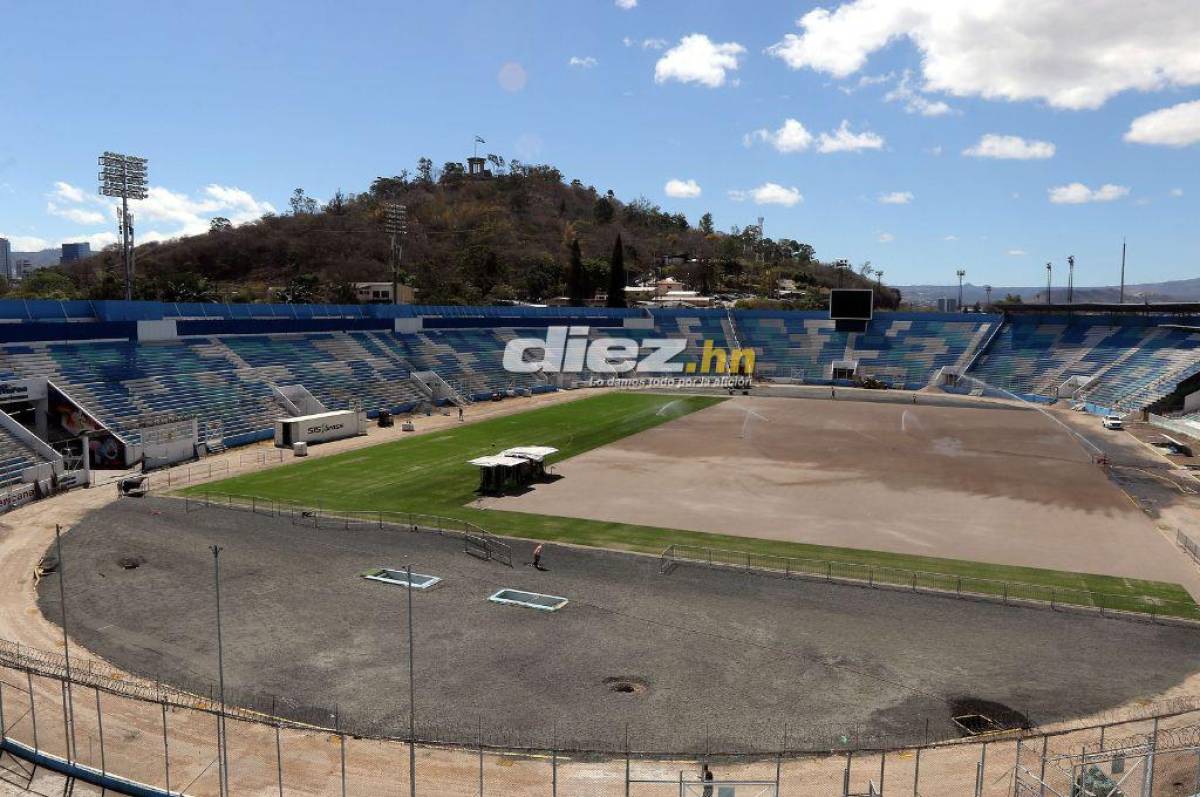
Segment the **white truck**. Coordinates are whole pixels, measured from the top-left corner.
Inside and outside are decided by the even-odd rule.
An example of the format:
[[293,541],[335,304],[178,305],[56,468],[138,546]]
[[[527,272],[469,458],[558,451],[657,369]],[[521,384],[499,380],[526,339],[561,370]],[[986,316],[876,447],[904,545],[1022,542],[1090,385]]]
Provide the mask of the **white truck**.
[[310,415],[276,419],[274,442],[276,447],[291,448],[294,443],[301,442],[310,444],[345,438],[365,433],[367,422],[365,413],[361,411],[345,410],[327,412]]
[[1102,424],[1105,429],[1112,430],[1119,430],[1123,429],[1123,425],[1121,417],[1116,414],[1105,415],[1102,421]]

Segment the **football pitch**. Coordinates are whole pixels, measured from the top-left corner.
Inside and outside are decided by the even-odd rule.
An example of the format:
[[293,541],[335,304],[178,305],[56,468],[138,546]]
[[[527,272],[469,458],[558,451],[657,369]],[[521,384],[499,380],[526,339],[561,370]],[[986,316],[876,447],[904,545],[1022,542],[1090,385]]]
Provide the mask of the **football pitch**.
[[[610,393],[303,462],[299,462],[188,489],[189,494],[213,493],[295,502],[328,510],[400,511],[436,515],[470,521],[494,534],[656,554],[673,545],[731,549],[753,554],[834,561],[1075,590],[1065,601],[1142,610],[1156,605],[1165,613],[1198,617],[1200,610],[1180,585],[1156,581],[875,550],[722,534],[612,521],[480,508],[477,503],[478,470],[467,463],[470,459],[520,445],[545,445],[560,449],[550,462],[559,462],[717,405],[725,400],[714,396]],[[701,436],[695,442],[695,456],[703,455],[707,442]],[[737,428],[722,432],[737,435]]]

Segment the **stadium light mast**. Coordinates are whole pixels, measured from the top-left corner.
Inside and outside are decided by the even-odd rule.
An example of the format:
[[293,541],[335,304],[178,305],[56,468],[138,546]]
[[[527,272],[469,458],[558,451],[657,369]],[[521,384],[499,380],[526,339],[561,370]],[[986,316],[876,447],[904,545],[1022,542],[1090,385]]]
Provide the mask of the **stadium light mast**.
[[1120,282],[1119,303],[1124,304],[1125,280],[1126,254],[1126,242],[1123,237],[1122,248],[1121,266],[1120,277]]
[[963,279],[966,273],[965,270],[960,268],[955,272],[958,279],[958,311],[961,312],[963,305]]
[[992,285],[985,285],[984,287],[986,299],[985,300],[986,305],[990,307],[991,305],[991,301]]
[[141,157],[105,151],[99,158],[99,194],[106,196],[121,198],[120,223],[125,279],[125,300],[131,300],[134,268],[132,219],[128,210],[128,199],[142,200],[148,197],[147,182],[148,178],[147,159]]
[[385,205],[385,228],[390,236],[390,260],[392,276],[393,304],[399,304],[399,277],[402,254],[403,239],[407,232],[407,207],[402,203],[390,202]]
[[1047,277],[1046,303],[1047,305],[1051,304],[1051,289],[1052,267],[1052,262],[1047,262],[1045,266]]
[[1067,304],[1073,304],[1073,273],[1075,265],[1075,259],[1073,255],[1067,257],[1068,267],[1068,275]]

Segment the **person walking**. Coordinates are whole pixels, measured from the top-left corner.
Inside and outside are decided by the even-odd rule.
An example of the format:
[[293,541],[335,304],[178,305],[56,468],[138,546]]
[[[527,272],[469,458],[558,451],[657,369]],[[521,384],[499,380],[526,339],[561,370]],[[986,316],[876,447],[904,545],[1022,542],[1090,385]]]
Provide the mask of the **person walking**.
[[702,791],[703,797],[713,797],[713,788],[712,783],[714,779],[714,776],[707,764],[702,764],[701,779],[704,784],[703,793]]
[[544,569],[541,564],[541,557],[543,549],[543,544],[539,543],[534,549],[531,563],[534,568],[538,570],[542,570]]
[[458,420],[462,423],[464,420],[464,413],[463,409],[461,405],[458,405]]

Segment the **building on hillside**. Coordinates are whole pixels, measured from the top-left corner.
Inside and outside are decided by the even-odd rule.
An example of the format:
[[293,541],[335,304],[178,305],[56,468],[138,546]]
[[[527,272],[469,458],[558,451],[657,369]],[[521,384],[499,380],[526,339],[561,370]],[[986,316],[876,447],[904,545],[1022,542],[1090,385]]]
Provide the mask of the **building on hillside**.
[[60,264],[66,264],[78,261],[90,256],[91,252],[89,242],[70,242],[61,244]]
[[0,238],[0,274],[9,279],[16,279],[12,272],[13,266],[10,242],[4,238]]
[[482,157],[474,156],[467,159],[469,177],[480,179],[489,179],[493,176],[491,171],[486,168],[487,160]]
[[959,308],[957,299],[952,297],[939,297],[936,302],[937,310],[939,312],[949,313],[958,312]]
[[13,260],[11,271],[9,278],[15,281],[19,281],[36,269],[36,267],[31,259],[25,258]]
[[[392,290],[393,286],[391,282],[356,282],[354,286],[356,298],[360,303],[375,304],[389,304],[394,303]],[[413,304],[415,296],[413,287],[401,283],[399,287],[399,303],[406,304]]]

